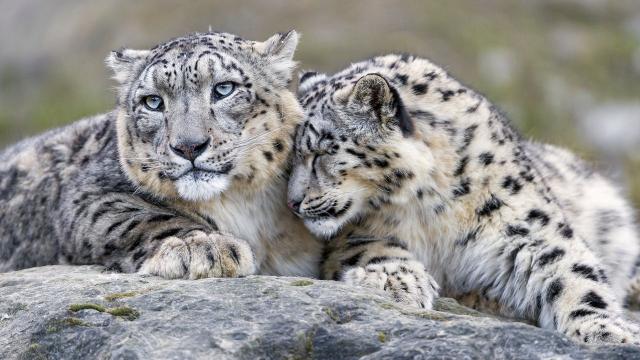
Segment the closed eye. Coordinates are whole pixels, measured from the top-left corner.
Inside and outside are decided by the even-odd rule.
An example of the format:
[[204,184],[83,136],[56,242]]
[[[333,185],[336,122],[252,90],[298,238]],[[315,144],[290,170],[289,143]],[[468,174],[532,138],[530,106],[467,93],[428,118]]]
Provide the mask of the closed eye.
[[317,155],[314,155],[311,165],[311,173],[312,177],[316,178],[317,177],[316,164],[317,161],[320,156],[320,155],[315,154]]

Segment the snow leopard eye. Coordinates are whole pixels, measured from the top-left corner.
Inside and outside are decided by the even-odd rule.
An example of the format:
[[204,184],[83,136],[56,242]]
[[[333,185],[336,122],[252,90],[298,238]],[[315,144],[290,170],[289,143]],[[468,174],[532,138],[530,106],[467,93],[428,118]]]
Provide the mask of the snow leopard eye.
[[149,110],[154,111],[162,111],[164,106],[162,98],[156,95],[151,95],[143,98],[143,103],[145,107]]
[[230,95],[235,89],[235,83],[234,83],[230,81],[227,81],[216,84],[214,87],[214,98],[217,100],[224,98]]

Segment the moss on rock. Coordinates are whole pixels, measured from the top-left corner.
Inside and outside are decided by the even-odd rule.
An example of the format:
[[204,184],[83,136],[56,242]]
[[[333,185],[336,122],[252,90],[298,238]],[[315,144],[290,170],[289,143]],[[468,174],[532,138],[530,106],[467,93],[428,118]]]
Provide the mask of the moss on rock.
[[107,308],[101,305],[90,303],[85,303],[83,304],[73,304],[69,306],[69,310],[73,312],[77,312],[83,310],[87,310],[87,309],[110,314],[111,315],[123,318],[131,321],[136,319],[141,315],[138,311],[132,308],[125,306],[116,307],[112,308]]
[[108,294],[104,296],[105,300],[110,302],[125,298],[133,297],[138,295],[141,293],[137,291],[127,291],[129,292],[124,292]]
[[313,284],[313,281],[305,279],[300,279],[302,280],[296,280],[290,283],[291,286],[308,286]]

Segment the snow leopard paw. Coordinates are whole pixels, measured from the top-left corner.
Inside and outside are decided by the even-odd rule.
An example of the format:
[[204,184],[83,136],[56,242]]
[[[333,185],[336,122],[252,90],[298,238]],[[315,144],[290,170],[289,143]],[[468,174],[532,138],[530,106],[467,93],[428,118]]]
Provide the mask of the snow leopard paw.
[[579,342],[590,344],[627,344],[640,345],[640,326],[620,317],[606,318],[595,317],[581,322],[573,326],[569,332],[569,335]]
[[439,287],[435,281],[425,270],[423,265],[417,261],[397,261],[391,260],[386,262],[367,265],[363,267],[358,266],[346,270],[342,276],[342,280],[348,284],[369,287],[383,290],[390,294],[398,302],[408,305],[424,309],[432,309],[435,300],[438,296]]
[[218,234],[207,234],[203,232],[196,232],[186,238],[170,237],[165,239],[153,256],[146,260],[141,267],[140,273],[156,275],[170,279],[196,279],[212,277],[239,277],[254,274],[256,270],[256,266],[252,250],[248,244],[243,240],[229,236]]

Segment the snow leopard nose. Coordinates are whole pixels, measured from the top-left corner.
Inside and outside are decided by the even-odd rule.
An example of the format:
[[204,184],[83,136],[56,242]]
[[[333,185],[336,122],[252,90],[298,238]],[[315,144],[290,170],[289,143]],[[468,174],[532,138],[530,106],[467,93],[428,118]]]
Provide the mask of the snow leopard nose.
[[301,201],[289,200],[287,203],[288,206],[291,211],[299,215],[300,209]]
[[192,162],[200,155],[205,151],[208,146],[210,142],[210,138],[208,138],[202,142],[203,141],[183,141],[178,143],[174,145],[170,145],[171,150],[177,155]]

